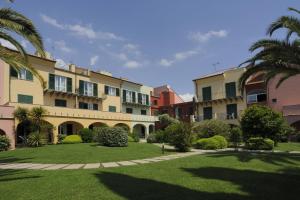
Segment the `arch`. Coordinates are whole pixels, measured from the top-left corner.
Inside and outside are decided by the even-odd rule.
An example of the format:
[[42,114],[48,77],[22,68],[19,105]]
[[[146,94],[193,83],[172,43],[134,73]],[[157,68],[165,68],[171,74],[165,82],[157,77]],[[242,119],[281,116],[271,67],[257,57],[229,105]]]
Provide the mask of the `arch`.
[[300,120],[297,121],[291,124],[292,128],[293,127],[298,131],[300,131]]
[[151,124],[149,126],[149,134],[153,133],[155,130],[154,126],[155,125]]
[[53,143],[54,141],[54,129],[55,129],[54,125],[47,121],[43,120],[41,122],[41,128],[40,133],[44,134],[45,138],[46,141],[45,142],[47,141],[49,143]]
[[88,128],[91,129],[95,128],[96,127],[107,127],[109,126],[105,123],[99,122],[95,122],[91,124],[90,124]]
[[136,124],[135,126],[134,124],[133,130],[136,134],[137,133],[140,138],[146,138],[147,129],[145,125],[141,124]]
[[5,136],[6,134],[4,130],[0,129],[0,136]]
[[83,126],[81,123],[73,121],[68,121],[61,123],[58,127],[58,134],[63,134],[67,135],[78,134],[79,130],[80,130],[84,127]]
[[24,138],[25,138],[29,135],[32,130],[31,129],[31,122],[28,120],[21,122],[17,125],[16,132],[16,143],[19,144],[23,144],[24,142]]
[[115,127],[119,127],[124,128],[125,131],[130,132],[130,128],[127,124],[123,123],[117,123],[117,124],[113,126]]

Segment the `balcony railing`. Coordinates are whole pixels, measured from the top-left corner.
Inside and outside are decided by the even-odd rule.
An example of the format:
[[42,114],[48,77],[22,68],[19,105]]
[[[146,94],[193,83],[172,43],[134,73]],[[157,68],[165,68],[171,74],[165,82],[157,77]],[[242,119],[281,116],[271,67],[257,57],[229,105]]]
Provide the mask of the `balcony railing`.
[[[234,113],[230,114],[224,113],[214,113],[213,112],[212,119],[223,120],[236,120],[240,119],[240,116],[239,113],[236,117]],[[199,122],[204,120],[204,115],[199,115],[194,117],[196,122]]]

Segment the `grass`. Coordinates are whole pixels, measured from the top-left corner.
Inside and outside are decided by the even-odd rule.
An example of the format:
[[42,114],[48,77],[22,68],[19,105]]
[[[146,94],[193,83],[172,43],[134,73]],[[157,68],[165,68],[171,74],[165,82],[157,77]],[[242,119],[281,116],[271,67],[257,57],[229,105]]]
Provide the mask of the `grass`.
[[207,200],[226,199],[234,200],[269,199],[298,199],[299,193],[297,189],[300,187],[300,155],[293,155],[240,153],[236,152],[227,153],[223,153],[193,156],[174,160],[135,166],[106,169],[88,170],[69,170],[47,171],[19,170],[0,170],[0,199],[10,200],[35,199],[60,199],[64,200],[91,199],[126,199],[137,200],[164,199],[168,200],[181,199],[203,199]]
[[13,151],[0,152],[0,162],[18,162],[41,163],[88,163],[105,162],[127,160],[146,158],[158,156],[162,155],[160,148],[152,144],[142,143],[136,143],[130,142],[128,147],[109,147],[99,146],[96,144],[71,144],[49,145],[37,148],[20,148]]
[[300,151],[300,145],[299,141],[298,143],[292,142],[288,142],[290,143],[279,143],[277,147],[275,147],[276,150],[287,151]]

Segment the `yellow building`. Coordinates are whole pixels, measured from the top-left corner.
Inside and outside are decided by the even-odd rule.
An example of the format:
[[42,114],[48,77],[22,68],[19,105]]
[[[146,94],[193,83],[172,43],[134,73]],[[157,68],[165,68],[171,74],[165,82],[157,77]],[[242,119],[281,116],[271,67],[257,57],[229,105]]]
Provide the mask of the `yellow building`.
[[[27,70],[22,70],[18,73],[6,63],[0,60],[0,73],[2,74],[0,82],[0,105],[31,108],[38,106],[45,108],[48,112],[44,120],[55,127],[52,137],[52,142],[57,143],[57,134],[76,134],[81,128],[86,127],[91,128],[105,124],[109,126],[123,125],[132,131],[138,132],[141,137],[145,138],[150,132],[154,130],[154,124],[158,117],[150,116],[150,94],[153,89],[144,85],[120,78],[117,78],[108,73],[97,72],[78,67],[73,64],[64,66],[60,66],[53,60],[30,55],[29,60],[32,65],[44,79],[46,82],[46,88],[42,87],[40,81]],[[15,138],[18,139],[18,129],[21,125],[16,120],[15,125]]]
[[241,75],[246,69],[244,68],[234,68],[218,72],[203,76],[193,80],[195,86],[196,108],[196,114],[195,112],[196,121],[199,121],[207,119],[217,119],[224,120],[231,124],[237,124],[239,117],[241,113],[246,107],[246,102],[244,99],[244,95],[239,92],[238,87],[238,80]]

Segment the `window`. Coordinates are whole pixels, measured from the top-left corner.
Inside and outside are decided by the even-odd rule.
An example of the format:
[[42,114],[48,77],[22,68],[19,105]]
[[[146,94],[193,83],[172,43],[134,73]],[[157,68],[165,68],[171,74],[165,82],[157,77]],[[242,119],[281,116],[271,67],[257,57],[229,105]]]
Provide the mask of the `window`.
[[116,106],[109,106],[109,112],[116,112]]
[[211,119],[212,119],[212,107],[204,107],[203,110],[203,118],[204,120]]
[[147,95],[146,94],[142,94],[141,96],[142,100],[141,98],[142,102],[143,105],[147,105]]
[[27,95],[18,94],[18,103],[20,103],[33,104],[33,96]]
[[21,68],[20,71],[19,75],[19,79],[23,80],[27,80],[32,81],[33,80],[33,76],[32,73],[24,68]]
[[98,110],[98,104],[88,103],[83,102],[79,102],[79,108],[82,109],[94,110]]
[[256,93],[247,95],[247,102],[248,104],[260,102],[263,102],[267,100],[267,96],[265,92],[259,92],[261,93]]
[[228,104],[226,108],[227,108],[227,119],[236,119],[237,117],[237,104]]
[[123,102],[134,103],[136,102],[136,93],[132,91],[124,90],[123,91]]
[[210,101],[212,98],[211,91],[211,87],[206,87],[202,88],[202,91],[203,101]]
[[155,99],[153,102],[153,105],[157,105],[158,103],[157,99],[156,101]]
[[276,103],[277,101],[276,97],[275,99],[274,97],[272,100],[272,103]]
[[149,105],[149,95],[140,93],[138,93],[138,103],[144,105]]
[[145,110],[141,110],[141,115],[147,115],[147,111]]
[[236,83],[234,82],[228,82],[230,83],[226,83],[225,86],[226,94],[226,98],[231,98],[236,97]]
[[67,77],[51,74],[49,74],[49,89],[62,92],[72,92],[72,79]]
[[112,96],[120,96],[119,92],[119,88],[117,88],[109,86],[105,86],[105,94]]
[[98,95],[98,85],[95,83],[93,83],[85,81],[80,80],[79,83],[79,93],[80,95],[89,96],[93,96],[97,97]]
[[133,113],[133,109],[131,108],[126,108],[126,113]]
[[55,106],[60,107],[67,107],[67,103],[66,100],[60,99],[55,99]]

